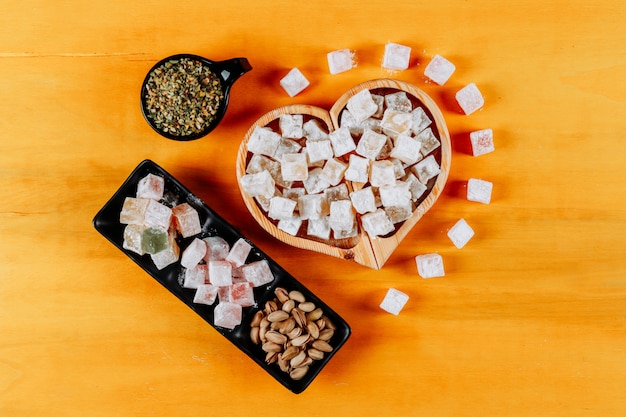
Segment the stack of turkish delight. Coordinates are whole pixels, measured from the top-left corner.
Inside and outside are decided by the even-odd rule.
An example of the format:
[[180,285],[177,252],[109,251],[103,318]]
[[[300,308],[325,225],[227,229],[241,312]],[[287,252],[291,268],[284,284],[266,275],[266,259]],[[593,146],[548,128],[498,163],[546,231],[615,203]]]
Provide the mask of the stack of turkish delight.
[[440,142],[431,126],[432,121],[420,102],[403,91],[392,89],[369,90],[364,89],[349,99],[340,116],[340,127],[330,133],[319,119],[299,114],[282,114],[277,122],[264,127],[258,126],[251,133],[247,146],[250,153],[245,175],[240,178],[240,184],[245,193],[254,198],[270,219],[276,223],[278,228],[292,235],[299,235],[326,240],[350,238],[358,235],[358,221],[372,238],[388,235],[396,230],[396,226],[410,217],[428,188],[429,182],[439,175],[440,169],[436,150],[440,147]]

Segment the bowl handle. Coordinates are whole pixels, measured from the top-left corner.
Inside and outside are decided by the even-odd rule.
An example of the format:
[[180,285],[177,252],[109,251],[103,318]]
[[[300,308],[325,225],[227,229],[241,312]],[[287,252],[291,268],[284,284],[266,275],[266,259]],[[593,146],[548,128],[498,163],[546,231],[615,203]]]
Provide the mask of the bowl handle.
[[244,74],[252,69],[252,67],[246,58],[235,58],[226,60],[213,63],[215,72],[223,81],[227,85],[231,85],[240,77]]

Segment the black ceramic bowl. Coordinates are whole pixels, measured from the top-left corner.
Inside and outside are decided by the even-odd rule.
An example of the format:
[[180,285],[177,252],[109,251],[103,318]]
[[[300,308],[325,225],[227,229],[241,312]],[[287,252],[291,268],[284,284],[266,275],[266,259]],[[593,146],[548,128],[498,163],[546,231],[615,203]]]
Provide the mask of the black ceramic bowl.
[[[246,58],[237,58],[221,61],[213,61],[197,55],[189,54],[177,54],[163,59],[156,63],[150,70],[143,81],[140,100],[142,112],[149,125],[157,132],[167,138],[182,141],[188,141],[198,139],[206,135],[216,128],[225,115],[229,100],[230,90],[234,82],[244,74],[253,69]],[[222,98],[208,106],[216,112],[209,117],[204,117],[205,121],[198,127],[194,126],[192,130],[188,130],[182,133],[178,132],[166,131],[162,122],[157,120],[164,114],[158,109],[155,114],[150,111],[149,94],[153,94],[161,88],[162,84],[156,84],[154,76],[158,70],[162,73],[166,65],[172,64],[177,65],[182,61],[195,64],[213,78],[219,81],[219,86]],[[188,91],[183,92],[186,86],[180,86],[179,92],[187,97]],[[200,85],[201,81],[194,77],[191,84]],[[162,108],[167,108],[171,104],[161,102]],[[191,113],[187,111],[179,111],[187,116]],[[150,93],[148,87],[152,87]]]
[[[344,345],[351,333],[350,327],[340,316],[295,278],[248,240],[253,247],[246,263],[261,260],[267,260],[275,280],[269,284],[253,289],[257,305],[243,309],[242,324],[231,330],[213,325],[215,302],[212,306],[193,303],[194,290],[183,288],[178,281],[182,268],[178,262],[158,271],[148,254],[142,256],[123,248],[123,234],[125,225],[119,223],[119,217],[125,197],[135,196],[139,180],[149,174],[159,175],[165,179],[165,189],[177,197],[177,203],[188,203],[198,211],[202,227],[202,235],[197,237],[222,236],[231,246],[238,240],[245,237],[167,172],[149,159],[140,163],[121,186],[93,219],[93,224],[96,230],[140,266],[157,281],[184,303],[285,387],[295,393],[299,393],[306,389],[332,357]],[[323,359],[314,362],[303,379],[293,381],[289,375],[281,371],[277,364],[265,364],[265,352],[250,340],[250,322],[255,313],[265,305],[266,301],[273,299],[275,287],[282,287],[288,291],[298,290],[304,294],[306,299],[314,302],[336,326],[335,334],[329,342],[334,348],[333,352],[327,354]],[[190,237],[179,241],[181,253],[194,237]]]

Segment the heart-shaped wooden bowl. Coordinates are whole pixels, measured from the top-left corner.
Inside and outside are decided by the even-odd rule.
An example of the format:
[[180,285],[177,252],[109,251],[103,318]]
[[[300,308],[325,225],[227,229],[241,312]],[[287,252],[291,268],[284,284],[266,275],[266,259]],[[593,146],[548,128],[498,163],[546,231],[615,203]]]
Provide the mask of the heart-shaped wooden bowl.
[[[447,180],[451,162],[451,147],[449,134],[442,114],[435,102],[422,90],[406,82],[389,79],[379,79],[365,82],[352,88],[340,97],[329,111],[318,107],[307,105],[290,105],[275,109],[261,116],[248,130],[240,146],[236,163],[236,173],[243,199],[248,209],[257,222],[269,233],[277,239],[295,247],[314,251],[349,260],[374,269],[380,269],[405,237],[426,212],[431,208],[442,192]],[[239,180],[246,174],[246,169],[252,155],[248,150],[248,142],[256,127],[268,127],[278,132],[278,120],[282,114],[302,114],[305,122],[315,118],[329,132],[339,128],[341,115],[348,103],[348,99],[367,88],[372,94],[383,95],[404,91],[414,107],[418,106],[422,107],[433,123],[429,126],[441,145],[431,153],[439,164],[440,172],[426,183],[426,190],[415,203],[412,215],[401,223],[395,224],[395,230],[387,235],[371,238],[360,224],[360,216],[356,214],[359,230],[356,236],[343,239],[330,238],[326,240],[310,236],[306,233],[306,227],[301,227],[296,236],[287,233],[277,227],[277,221],[270,218],[255,199],[244,191]],[[349,182],[344,179],[349,191],[359,190],[367,184]]]

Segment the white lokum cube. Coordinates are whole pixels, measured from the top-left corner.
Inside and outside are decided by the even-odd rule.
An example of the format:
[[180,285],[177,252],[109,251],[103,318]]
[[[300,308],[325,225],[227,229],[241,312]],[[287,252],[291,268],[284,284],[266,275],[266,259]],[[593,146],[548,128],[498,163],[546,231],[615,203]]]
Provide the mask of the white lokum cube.
[[409,66],[410,60],[411,48],[407,46],[391,42],[386,44],[383,58],[382,67],[387,69],[394,70],[406,70]]
[[282,138],[275,152],[274,157],[275,161],[280,161],[285,154],[293,154],[301,152],[302,146],[295,140],[286,138]]
[[386,130],[390,130],[397,134],[409,132],[412,126],[413,119],[413,115],[409,112],[403,112],[389,108],[385,110],[381,123],[381,127]]
[[485,204],[490,204],[491,196],[493,185],[491,182],[479,179],[472,178],[468,180],[467,187],[467,199],[470,201],[479,202]]
[[307,194],[298,198],[298,210],[302,220],[314,219],[318,219],[329,214],[329,202],[324,194]]
[[199,304],[211,305],[214,304],[217,298],[218,290],[219,287],[210,284],[202,284],[197,287],[194,297],[193,302]]
[[422,184],[413,173],[409,172],[406,176],[404,181],[409,184],[409,189],[411,193],[411,198],[413,202],[416,202],[423,194],[427,189],[426,185]]
[[310,84],[309,80],[306,78],[298,68],[292,68],[280,81],[281,86],[287,93],[290,97],[294,97],[308,87]]
[[376,112],[370,117],[372,118],[379,119],[383,116],[385,100],[385,96],[380,95],[376,94],[371,94],[372,100],[377,104],[378,108]]
[[254,261],[242,266],[241,271],[243,277],[255,287],[258,287],[267,284],[271,283],[274,279],[274,277],[267,260],[261,260],[257,261]]
[[327,131],[323,129],[321,125],[319,120],[311,119],[304,123],[303,128],[305,137],[309,140],[323,140],[328,138],[328,134]]
[[281,114],[279,117],[279,127],[281,134],[284,138],[298,139],[303,137],[303,114]]
[[339,157],[348,153],[356,149],[356,145],[348,127],[342,127],[329,134],[329,135],[335,157]]
[[200,261],[204,259],[207,251],[207,246],[205,241],[197,238],[194,238],[192,241],[184,250],[181,257],[181,265],[186,268],[194,268]]
[[423,184],[425,184],[432,178],[437,176],[440,172],[440,167],[433,155],[429,155],[429,156],[419,162],[411,168],[412,171]]
[[484,104],[484,99],[481,93],[477,87],[475,83],[470,83],[457,92],[455,96],[458,103],[461,108],[466,115],[472,114],[474,112],[480,109]]
[[164,191],[164,178],[153,174],[149,174],[138,181],[136,198],[147,198],[159,201],[163,197]]
[[378,104],[373,100],[371,92],[367,89],[364,89],[359,92],[348,99],[347,105],[347,109],[355,119],[356,123],[360,123],[372,116],[378,111]]
[[465,246],[468,242],[474,235],[474,231],[467,223],[464,219],[459,219],[455,225],[449,230],[447,234],[450,239],[456,247],[460,249]]
[[186,268],[184,272],[183,281],[183,288],[195,289],[199,288],[199,286],[207,284],[208,280],[208,264],[199,264],[192,268]]
[[205,256],[205,261],[207,262],[211,260],[224,260],[228,254],[230,250],[230,246],[222,237],[216,236],[211,236],[203,239],[207,246],[207,252]]
[[330,202],[330,212],[329,223],[331,228],[336,231],[343,231],[352,230],[355,222],[355,216],[351,202],[348,200],[342,200],[338,201]]
[[456,68],[455,65],[445,58],[440,55],[435,55],[426,67],[425,66],[424,75],[439,85],[444,85],[448,80],[454,72]]
[[414,164],[422,158],[420,151],[422,144],[420,141],[416,140],[410,136],[405,134],[400,134],[396,140],[394,147],[390,154],[391,158],[396,158],[409,165]]
[[255,154],[262,154],[271,157],[273,157],[280,143],[282,136],[271,129],[267,127],[256,126],[250,136],[247,145],[248,151]]
[[365,183],[369,181],[370,160],[367,158],[352,154],[349,158],[349,164],[347,169],[344,175],[345,179],[349,181]]
[[405,221],[409,219],[413,213],[411,203],[403,205],[383,207],[385,212],[393,224],[398,223]]
[[344,176],[344,174],[348,166],[349,165],[335,158],[331,158],[325,164],[319,177],[330,184],[330,185],[335,186],[341,182]]
[[232,330],[241,323],[242,317],[242,306],[238,304],[229,302],[221,302],[214,308],[214,325]]
[[211,284],[218,286],[227,286],[232,284],[232,276],[233,264],[225,260],[214,260],[208,262],[208,278]]
[[398,91],[398,92],[385,95],[384,99],[387,109],[391,109],[401,113],[408,113],[413,110],[411,101],[407,96],[406,92],[402,91]]
[[391,161],[387,160],[381,160],[372,162],[370,180],[372,186],[376,187],[391,186],[395,185],[396,181],[396,175],[394,165]]
[[247,174],[241,177],[239,181],[240,184],[245,193],[252,197],[262,196],[268,199],[275,195],[275,181],[271,175],[267,170],[265,170],[255,174]]
[[328,53],[327,58],[329,70],[331,74],[336,74],[344,72],[356,67],[355,53],[349,49],[340,49]]
[[379,192],[382,204],[385,207],[403,206],[410,205],[411,199],[411,193],[409,187],[409,183],[402,181],[397,181],[395,185],[389,186],[384,186],[379,188]]
[[155,200],[149,199],[145,214],[144,224],[147,226],[155,226],[167,229],[169,228],[171,217],[172,219],[172,209],[160,203]]
[[308,166],[307,155],[303,153],[287,153],[282,156],[281,164],[280,165],[282,178],[286,181],[300,181],[305,180],[308,176]]
[[371,213],[364,214],[361,218],[361,222],[364,229],[369,235],[370,237],[374,238],[385,235],[395,230],[394,226],[392,222],[385,211],[381,209],[377,209],[377,210]]
[[367,187],[350,193],[350,199],[356,211],[360,214],[376,211],[376,206],[375,197],[373,192],[372,187]]
[[270,207],[268,213],[268,217],[275,220],[283,220],[292,219],[294,212],[297,202],[291,199],[278,196],[270,198]]
[[478,156],[486,154],[495,151],[495,146],[493,140],[493,133],[492,129],[482,129],[484,130],[474,131],[470,133],[470,139],[473,155],[474,156]]
[[292,216],[294,217],[279,220],[277,227],[281,230],[295,237],[298,233],[303,221],[300,216]]
[[421,143],[421,147],[420,152],[425,156],[432,152],[434,150],[438,148],[441,144],[434,134],[431,128],[426,128],[414,137],[415,139]]
[[423,278],[428,278],[441,277],[445,275],[443,262],[443,258],[439,254],[435,253],[431,253],[429,254],[424,254],[416,256],[415,258],[418,274]]
[[414,134],[418,134],[428,127],[432,122],[432,121],[426,113],[422,107],[417,107],[411,112],[413,121],[411,128]]
[[377,133],[370,129],[365,129],[362,136],[358,143],[356,148],[356,152],[360,155],[365,157],[371,160],[376,160],[383,147],[387,142],[388,139],[386,135]]
[[304,195],[306,194],[306,190],[302,187],[294,187],[287,189],[283,190],[282,196],[286,198],[289,198],[294,200],[297,201],[299,197]]
[[238,267],[244,264],[248,256],[251,251],[252,247],[244,238],[240,238],[233,245],[229,253],[226,258],[226,260],[235,266]]
[[303,182],[304,187],[308,194],[316,194],[322,192],[331,185],[321,177],[322,169],[318,167],[313,169],[309,172],[308,177]]
[[333,201],[342,200],[349,200],[349,192],[346,184],[344,183],[339,184],[339,185],[325,189],[323,193],[326,198],[329,202]]
[[405,306],[409,299],[408,295],[398,290],[393,288],[389,288],[383,300],[380,305],[380,308],[387,312],[397,316]]
[[306,150],[310,163],[313,163],[330,159],[333,157],[333,152],[331,142],[330,140],[306,140]]
[[320,238],[326,240],[330,238],[331,229],[329,223],[329,216],[325,216],[320,218],[308,220],[307,231],[308,235]]

